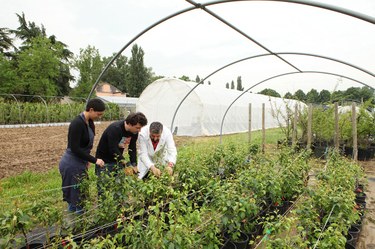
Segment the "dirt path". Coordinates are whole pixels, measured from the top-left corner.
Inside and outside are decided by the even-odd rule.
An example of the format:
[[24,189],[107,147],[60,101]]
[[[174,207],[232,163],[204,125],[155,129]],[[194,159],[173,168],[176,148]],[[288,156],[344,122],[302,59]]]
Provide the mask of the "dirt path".
[[375,249],[375,160],[366,162],[361,162],[361,164],[364,168],[367,176],[368,183],[365,187],[365,192],[367,196],[366,203],[366,211],[365,216],[356,249]]

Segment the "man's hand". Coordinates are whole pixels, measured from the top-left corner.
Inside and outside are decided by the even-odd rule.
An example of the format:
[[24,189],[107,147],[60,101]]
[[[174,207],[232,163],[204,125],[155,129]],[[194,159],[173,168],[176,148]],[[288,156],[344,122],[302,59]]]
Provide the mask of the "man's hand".
[[103,166],[104,168],[105,163],[102,159],[97,159],[95,164],[102,168]]
[[174,167],[174,163],[172,162],[168,162],[168,165],[166,166],[173,168]]
[[168,165],[165,169],[170,176],[174,175],[173,174],[173,168]]
[[126,137],[123,142],[124,143],[119,143],[119,148],[121,148],[125,149],[128,144],[129,146],[131,139],[131,137]]
[[133,166],[133,169],[134,173],[138,173],[139,171],[138,172],[138,167],[137,166]]
[[127,167],[124,169],[125,175],[130,176],[134,175],[134,172],[133,167]]
[[152,172],[156,177],[160,177],[161,173],[161,171],[153,165],[152,165],[150,169]]

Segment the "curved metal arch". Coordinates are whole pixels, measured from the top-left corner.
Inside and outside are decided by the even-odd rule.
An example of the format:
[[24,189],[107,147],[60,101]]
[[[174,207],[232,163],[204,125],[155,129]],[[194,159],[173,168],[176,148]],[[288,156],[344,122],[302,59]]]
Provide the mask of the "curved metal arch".
[[42,101],[44,104],[46,108],[47,122],[48,123],[50,122],[49,111],[48,106],[46,102],[42,96],[38,95],[31,95],[33,96],[30,100],[30,101],[35,97],[39,97]]
[[[263,1],[280,2],[284,2],[297,4],[306,5],[310,6],[324,9],[336,12],[356,18],[370,23],[375,24],[375,18],[361,13],[344,8],[333,5],[323,3],[319,2],[304,0],[219,0],[211,2],[210,2],[203,4],[199,4],[195,3],[196,6],[203,9],[207,6],[211,6],[213,5],[231,2],[255,1]],[[193,2],[189,0],[185,1],[191,2]]]
[[[122,48],[120,50],[107,64],[96,80],[86,100],[86,103],[91,97],[93,92],[100,80],[104,74],[112,64],[126,48],[144,34],[153,28],[162,23],[174,17],[187,12],[200,8],[207,11],[206,6],[231,2],[246,1],[276,1],[287,2],[306,5],[317,7],[337,12],[356,18],[375,24],[375,20],[373,17],[365,15],[361,13],[352,11],[347,9],[332,5],[315,2],[303,0],[220,0],[203,4],[198,4],[190,0],[186,0],[195,6],[194,7],[186,8],[159,20],[142,31],[133,38]],[[261,44],[256,43],[260,46]]]
[[196,9],[196,7],[191,7],[179,11],[175,13],[161,19],[148,27],[139,33],[134,37],[120,49],[117,53],[107,64],[103,70],[98,77],[93,86],[86,100],[86,103],[91,97],[93,92],[103,75],[124,50],[130,46],[130,44],[137,40],[137,39],[150,30],[160,24],[174,17],[179,15],[190,11]]
[[374,88],[355,79],[339,74],[327,72],[317,71],[305,71],[301,72],[292,72],[280,74],[270,77],[255,84],[250,87],[244,91],[235,99],[233,101],[228,107],[225,112],[223,116],[220,128],[220,143],[222,143],[222,131],[225,118],[229,110],[236,101],[247,92],[253,88],[268,81],[276,78],[294,74],[312,73],[325,74],[330,75],[337,76],[348,79],[369,87],[375,90]]
[[8,95],[13,97],[15,100],[18,107],[19,119],[20,124],[22,123],[22,119],[21,108],[19,101],[17,99],[14,94],[0,94],[2,96],[8,96]]
[[[270,56],[273,54],[261,54],[257,55],[243,58],[230,63],[216,70],[207,76],[203,79],[186,94],[177,107],[174,113],[171,124],[170,129],[173,130],[174,121],[178,111],[182,104],[189,95],[201,84],[207,79],[218,72],[228,67],[243,61],[260,57],[266,56]],[[299,55],[316,57],[334,61],[354,68],[372,76],[375,77],[375,74],[374,74],[367,70],[344,61],[326,56],[318,55],[310,53],[288,52],[281,52],[275,54],[294,55]],[[364,83],[360,83],[366,86],[372,88],[372,87]]]

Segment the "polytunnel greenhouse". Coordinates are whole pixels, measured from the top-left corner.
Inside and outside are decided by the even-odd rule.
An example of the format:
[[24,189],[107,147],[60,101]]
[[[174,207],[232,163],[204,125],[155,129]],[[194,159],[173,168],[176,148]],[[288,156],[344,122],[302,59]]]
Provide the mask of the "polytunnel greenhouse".
[[[286,125],[287,120],[281,117],[287,117],[289,112],[293,112],[296,104],[301,111],[305,107],[304,103],[298,101],[272,97],[264,95],[245,92],[242,97],[235,101],[239,94],[239,92],[235,90],[219,88],[211,85],[203,84],[199,85],[195,82],[188,82],[173,78],[164,78],[156,81],[149,85],[142,93],[137,103],[137,111],[143,112],[148,118],[150,122],[157,121],[169,126],[172,122],[174,113],[177,106],[181,103],[185,96],[187,96],[186,100],[182,103],[180,108],[176,115],[172,129],[176,135],[187,136],[201,136],[220,135],[221,124],[225,113],[229,106],[231,107],[227,113],[222,130],[222,134],[230,134],[234,133],[245,132],[249,130],[249,104],[251,104],[252,117],[251,124],[252,130],[258,130],[262,128],[262,104],[265,104],[265,128],[274,128]],[[188,96],[187,94],[192,91]]]

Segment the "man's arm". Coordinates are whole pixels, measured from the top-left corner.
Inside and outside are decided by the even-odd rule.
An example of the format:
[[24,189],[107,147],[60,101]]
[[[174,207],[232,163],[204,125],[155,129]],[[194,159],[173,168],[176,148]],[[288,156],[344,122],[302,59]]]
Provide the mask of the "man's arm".
[[119,146],[119,141],[120,141],[122,137],[121,132],[116,130],[117,129],[112,129],[108,131],[107,137],[107,141],[108,151],[110,155],[113,159],[113,161],[117,161],[118,162],[124,159],[123,154],[123,148],[122,150]]
[[131,138],[130,143],[128,147],[128,152],[130,160],[130,162],[133,166],[137,165],[137,152],[136,143],[138,138],[138,134],[134,135],[132,135]]
[[173,166],[176,162],[177,156],[177,151],[173,137],[172,133],[168,130],[168,133],[166,137],[166,147],[167,153],[166,158],[168,162],[169,163],[173,163]]
[[154,161],[153,163],[148,153],[147,143],[148,143],[147,139],[141,135],[139,137],[139,158],[142,163],[149,169],[154,165]]

